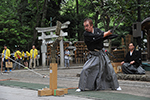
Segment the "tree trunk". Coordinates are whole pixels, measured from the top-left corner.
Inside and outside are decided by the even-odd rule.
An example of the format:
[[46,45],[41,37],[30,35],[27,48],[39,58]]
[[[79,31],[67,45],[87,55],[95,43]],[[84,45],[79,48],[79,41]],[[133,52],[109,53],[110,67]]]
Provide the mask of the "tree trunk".
[[[77,18],[77,28],[78,37],[78,41],[80,41],[80,37],[79,30],[79,23]],[[77,17],[78,18],[79,9],[78,6],[78,0],[76,0],[76,7]]]
[[[110,19],[108,15],[106,21],[106,27],[107,25],[106,30],[107,32],[109,29]],[[108,50],[111,54],[112,43],[111,39],[107,40],[109,41],[109,46]]]
[[76,4],[77,16],[79,12],[77,11],[79,11],[78,4],[78,0],[76,0]]
[[95,17],[95,27],[97,27],[98,21],[98,16],[99,14],[97,10]]
[[[41,11],[43,11],[44,11],[44,6],[45,8],[44,4],[45,6],[45,2],[44,2],[42,10],[40,11],[39,8],[39,3],[38,5],[39,0],[36,0],[37,11],[36,16],[37,16],[36,20],[37,20],[33,30],[33,40],[32,44],[35,44],[35,42],[37,38],[37,32],[35,28],[38,26],[39,26],[39,24],[41,16],[40,17]],[[47,3],[47,0],[45,0],[46,1]],[[46,16],[45,14],[44,16]]]
[[45,0],[44,3],[43,8],[43,12],[41,24],[41,27],[44,27],[45,25],[45,19],[47,12],[47,2],[48,4],[47,0]]

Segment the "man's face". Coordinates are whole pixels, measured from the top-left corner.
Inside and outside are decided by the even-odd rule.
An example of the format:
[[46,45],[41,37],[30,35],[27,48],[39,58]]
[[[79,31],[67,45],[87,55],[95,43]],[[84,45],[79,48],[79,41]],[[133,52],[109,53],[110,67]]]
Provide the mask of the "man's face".
[[129,50],[131,50],[129,51],[134,50],[134,46],[131,42],[129,45]]
[[32,46],[33,49],[35,49],[35,46]]
[[7,49],[7,46],[4,46],[4,49]]
[[84,29],[88,32],[92,32],[93,26],[94,25],[90,25],[89,21],[87,21],[83,23],[84,25]]

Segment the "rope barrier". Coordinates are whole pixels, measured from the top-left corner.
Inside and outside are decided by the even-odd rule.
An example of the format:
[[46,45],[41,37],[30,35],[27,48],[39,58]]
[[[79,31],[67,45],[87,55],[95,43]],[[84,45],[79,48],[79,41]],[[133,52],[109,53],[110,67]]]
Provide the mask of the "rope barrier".
[[[31,70],[27,67],[23,65],[20,63],[19,63],[11,58],[7,56],[9,59],[18,64],[29,71],[30,71],[44,78],[48,77],[45,75],[43,75],[33,70]],[[2,65],[1,68],[3,67]],[[5,56],[6,56],[6,55],[5,54]]]
[[18,79],[14,79],[11,78],[7,79],[0,79],[0,81],[4,81],[11,80],[20,80]]

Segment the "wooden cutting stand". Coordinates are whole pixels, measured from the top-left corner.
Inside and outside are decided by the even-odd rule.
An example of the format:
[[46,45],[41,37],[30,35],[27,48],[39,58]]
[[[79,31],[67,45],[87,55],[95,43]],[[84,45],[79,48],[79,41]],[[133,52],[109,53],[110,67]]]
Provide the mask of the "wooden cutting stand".
[[[62,41],[62,36],[61,36],[57,37],[57,38],[54,42],[51,48],[51,53],[52,63],[50,63],[50,75],[49,80],[50,78],[49,87],[50,88],[44,88],[40,90],[38,90],[38,96],[48,96],[52,95],[56,96],[60,96],[68,93],[68,89],[66,88],[59,88],[58,90],[57,85],[57,69],[56,56],[55,58],[56,53],[55,50],[56,52],[55,48],[58,44],[60,41],[61,39]],[[55,31],[56,35],[60,35],[61,27],[61,22],[57,21],[57,26]]]
[[56,96],[60,96],[68,93],[68,89],[66,88],[57,88],[57,63],[51,63],[50,66],[50,76],[49,80],[50,78],[49,88],[44,88],[40,90],[38,90],[38,96],[49,96],[53,95]]

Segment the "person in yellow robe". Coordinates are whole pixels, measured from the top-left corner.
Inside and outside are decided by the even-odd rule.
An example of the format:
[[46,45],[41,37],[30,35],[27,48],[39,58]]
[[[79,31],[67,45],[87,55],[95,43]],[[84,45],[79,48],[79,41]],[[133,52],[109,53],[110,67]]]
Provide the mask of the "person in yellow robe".
[[[7,47],[7,45],[4,45],[4,50],[2,52],[2,58],[3,64],[5,68],[5,72],[7,72],[7,68],[6,67],[5,62],[8,62],[9,58],[11,55],[10,56],[10,51]],[[9,68],[10,73],[12,70],[12,68]]]
[[14,55],[15,57],[15,61],[19,62],[14,64],[14,68],[13,68],[14,70],[17,66],[18,64],[18,69],[20,69],[20,64],[17,63],[21,63],[22,55],[19,48],[18,48]]
[[30,54],[26,49],[23,53],[22,51],[23,62],[26,67],[28,67],[28,63],[30,55]]
[[30,51],[30,63],[29,68],[32,68],[32,63],[34,60],[34,64],[33,68],[35,69],[36,65],[36,61],[38,53],[38,51],[35,47],[35,45],[33,45],[31,50]]

